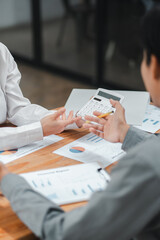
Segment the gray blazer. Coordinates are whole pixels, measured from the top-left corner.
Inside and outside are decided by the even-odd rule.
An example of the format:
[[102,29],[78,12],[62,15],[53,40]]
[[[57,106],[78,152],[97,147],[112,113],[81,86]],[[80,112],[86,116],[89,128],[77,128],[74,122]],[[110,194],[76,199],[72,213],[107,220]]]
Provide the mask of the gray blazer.
[[131,127],[128,132],[122,147],[128,152],[113,170],[111,174],[111,182],[105,190],[93,194],[89,202],[86,206],[78,208],[72,211],[65,213],[61,208],[33,190],[23,178],[14,174],[10,174],[4,177],[1,183],[1,187],[4,194],[10,201],[13,209],[19,217],[36,235],[42,239],[51,240],[83,240],[128,240],[132,238],[136,239],[147,240],[160,239],[160,138],[153,135],[144,133],[137,129]]

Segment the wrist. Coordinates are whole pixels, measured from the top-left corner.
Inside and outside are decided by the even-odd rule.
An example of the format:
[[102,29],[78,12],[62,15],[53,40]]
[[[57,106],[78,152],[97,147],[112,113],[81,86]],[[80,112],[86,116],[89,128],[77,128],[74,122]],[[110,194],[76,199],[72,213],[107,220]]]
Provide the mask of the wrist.
[[120,142],[123,143],[123,142],[130,127],[128,124],[125,124],[121,126],[121,128],[120,133],[121,131],[120,138]]

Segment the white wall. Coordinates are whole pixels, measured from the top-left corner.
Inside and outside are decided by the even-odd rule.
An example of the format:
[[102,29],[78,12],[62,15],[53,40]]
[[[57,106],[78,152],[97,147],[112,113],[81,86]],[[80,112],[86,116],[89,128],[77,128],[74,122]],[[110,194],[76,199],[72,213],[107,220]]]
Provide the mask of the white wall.
[[29,1],[27,0],[0,0],[0,26],[1,28],[13,26],[17,24],[22,23],[29,22],[30,18],[30,8]]
[[[0,0],[0,28],[10,27],[13,26],[30,22],[31,20],[31,10],[30,1],[28,0]],[[43,20],[46,20],[59,17],[62,16],[64,10],[60,0],[41,0],[42,6],[42,14]]]
[[[0,27],[1,27],[5,26],[4,27],[9,25],[12,24],[12,23],[14,19],[14,15],[13,8],[14,8],[13,1],[11,0],[1,0],[0,3]],[[8,11],[8,14],[5,13],[7,13]],[[6,11],[7,9],[7,12]]]

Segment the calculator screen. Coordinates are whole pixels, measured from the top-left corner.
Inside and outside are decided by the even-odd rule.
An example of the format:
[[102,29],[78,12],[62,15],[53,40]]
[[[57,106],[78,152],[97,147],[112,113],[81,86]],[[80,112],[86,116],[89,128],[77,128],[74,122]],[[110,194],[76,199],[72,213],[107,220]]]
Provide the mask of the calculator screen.
[[112,99],[118,101],[120,101],[120,98],[116,96],[109,94],[105,92],[100,91],[99,90],[98,95],[104,97],[108,99]]

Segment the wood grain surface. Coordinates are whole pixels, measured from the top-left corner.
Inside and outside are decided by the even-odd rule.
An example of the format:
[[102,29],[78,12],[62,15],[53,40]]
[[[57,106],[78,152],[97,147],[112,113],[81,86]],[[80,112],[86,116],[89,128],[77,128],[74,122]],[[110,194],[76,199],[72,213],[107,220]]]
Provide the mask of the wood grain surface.
[[[61,156],[51,153],[55,150],[83,136],[88,133],[86,130],[81,129],[69,130],[62,133],[58,135],[64,137],[64,139],[45,148],[18,159],[6,165],[11,172],[18,174],[32,171],[43,170],[52,168],[56,168],[69,165],[80,164],[80,162]],[[18,218],[12,210],[8,201],[0,192],[0,239],[7,240],[17,239],[21,240],[25,240],[38,239],[31,232]],[[86,204],[86,202],[77,203],[61,206],[66,211],[72,210],[74,208],[82,206]],[[110,172],[110,167],[106,169]]]

